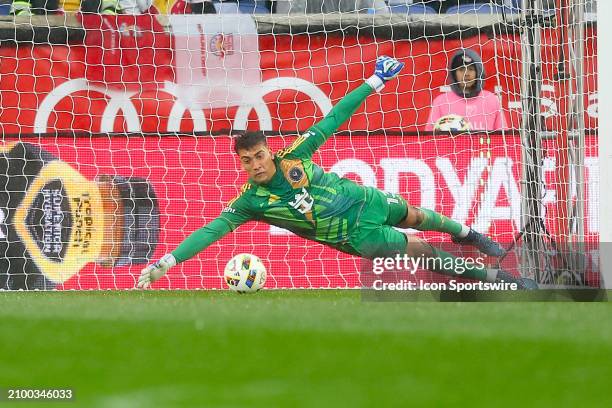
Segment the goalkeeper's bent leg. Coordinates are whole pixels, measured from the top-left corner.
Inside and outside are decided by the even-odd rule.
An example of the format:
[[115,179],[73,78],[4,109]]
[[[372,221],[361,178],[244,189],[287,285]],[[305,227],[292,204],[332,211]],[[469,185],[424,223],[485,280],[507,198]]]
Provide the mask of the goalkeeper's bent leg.
[[[436,273],[454,277],[461,277],[483,281],[492,282],[497,282],[502,281],[510,283],[516,283],[520,289],[525,286],[523,280],[515,277],[509,273],[498,269],[489,269],[481,267],[474,263],[473,265],[467,265],[463,262],[457,262],[458,258],[442,250],[435,248],[424,240],[407,234],[407,248],[406,252],[408,256],[415,258],[423,257],[429,259],[426,264],[426,269]],[[457,265],[461,265],[461,273],[458,272]]]
[[411,206],[407,206],[407,213],[405,217],[397,226],[405,228],[413,228],[423,231],[431,231],[444,232],[450,234],[454,243],[465,245],[471,245],[477,248],[481,252],[490,256],[499,257],[503,256],[504,250],[499,243],[495,242],[485,235],[478,232],[460,223],[434,211],[424,208],[419,208]]
[[408,206],[406,218],[398,226],[405,228],[413,228],[422,231],[434,231],[447,233],[453,236],[460,237],[464,237],[468,235],[470,228],[443,215],[429,209],[410,206]]

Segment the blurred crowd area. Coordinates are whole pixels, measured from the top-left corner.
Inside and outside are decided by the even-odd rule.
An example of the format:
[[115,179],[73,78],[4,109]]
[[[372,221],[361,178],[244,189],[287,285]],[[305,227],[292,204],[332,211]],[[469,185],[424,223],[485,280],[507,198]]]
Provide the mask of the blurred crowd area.
[[[457,13],[461,14],[472,13],[519,13],[524,0],[494,0],[490,1],[466,0],[321,0],[0,0],[0,14],[22,16],[79,11],[112,15],[117,14],[140,14],[144,13],[165,14],[279,14],[358,13],[381,14],[389,13],[418,14]],[[554,11],[557,0],[539,0],[543,11]],[[586,13],[595,13],[597,0],[582,0]]]

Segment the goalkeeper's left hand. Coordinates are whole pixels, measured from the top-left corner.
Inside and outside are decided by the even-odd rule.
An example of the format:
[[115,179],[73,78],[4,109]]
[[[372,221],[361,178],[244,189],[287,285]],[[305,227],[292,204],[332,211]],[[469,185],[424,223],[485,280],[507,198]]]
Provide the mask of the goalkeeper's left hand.
[[165,254],[161,259],[154,263],[142,269],[141,273],[139,277],[137,286],[140,288],[147,288],[154,282],[160,278],[172,267],[176,265],[176,260],[172,254]]
[[379,56],[376,61],[375,70],[374,75],[378,76],[384,83],[396,77],[403,68],[405,64],[401,62],[394,58],[386,56]]
[[392,79],[396,78],[404,66],[405,64],[392,57],[384,56],[379,56],[376,61],[375,70],[374,75],[366,81],[374,90],[379,91],[383,88],[385,83]]

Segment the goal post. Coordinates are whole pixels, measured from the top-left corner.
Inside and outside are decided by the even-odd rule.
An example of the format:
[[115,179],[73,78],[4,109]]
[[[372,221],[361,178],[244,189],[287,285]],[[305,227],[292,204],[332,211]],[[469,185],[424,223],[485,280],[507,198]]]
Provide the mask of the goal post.
[[[597,199],[593,193],[587,198],[587,181],[598,176],[591,159],[587,159],[587,134],[594,131],[585,124],[587,102],[593,100],[588,91],[593,89],[585,68],[596,53],[588,43],[586,26],[592,23],[592,15],[587,19],[585,0],[559,0],[555,2],[556,9],[549,9],[542,0],[523,0],[520,20],[522,53],[521,77],[522,105],[521,127],[523,155],[522,227],[519,235],[523,242],[523,274],[534,277],[544,286],[582,286],[589,267],[589,254],[598,254],[598,247],[588,232],[587,224],[592,224],[597,216],[593,214],[587,215],[587,205]],[[553,160],[555,168],[554,180],[555,208],[554,214],[546,209],[547,181],[543,170],[546,160]],[[551,82],[556,93],[552,102],[544,92]],[[546,144],[555,148],[551,153],[542,148]],[[541,110],[548,106],[548,112]]]
[[[599,186],[600,202],[599,214],[600,226],[599,243],[601,251],[601,261],[600,266],[602,273],[603,287],[608,290],[612,290],[612,251],[605,250],[612,242],[612,193],[612,140],[604,136],[599,141],[599,166],[600,182]],[[599,93],[598,97],[599,111],[605,113],[599,117],[599,133],[603,135],[612,134],[612,116],[604,114],[612,107],[612,79],[607,75],[598,75],[598,82]],[[607,41],[612,40],[612,27],[607,24],[598,24],[597,29],[597,35],[599,39],[598,60],[598,71],[604,73],[606,67],[612,65],[612,58],[609,52],[599,52],[604,48]],[[597,14],[603,16],[612,16],[612,2],[599,1],[597,5]]]

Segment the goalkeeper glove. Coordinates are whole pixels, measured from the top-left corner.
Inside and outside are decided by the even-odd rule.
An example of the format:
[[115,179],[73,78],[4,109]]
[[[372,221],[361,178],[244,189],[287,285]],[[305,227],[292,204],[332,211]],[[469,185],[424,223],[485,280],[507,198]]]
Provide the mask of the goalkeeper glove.
[[142,270],[138,280],[137,286],[140,288],[148,288],[152,283],[156,281],[160,278],[172,267],[176,265],[176,261],[175,257],[171,254],[166,254],[159,260],[153,264],[149,265]]
[[384,84],[388,81],[395,78],[403,68],[405,64],[392,57],[384,56],[379,56],[376,61],[375,70],[374,75],[366,81],[372,88],[378,92],[384,88]]

